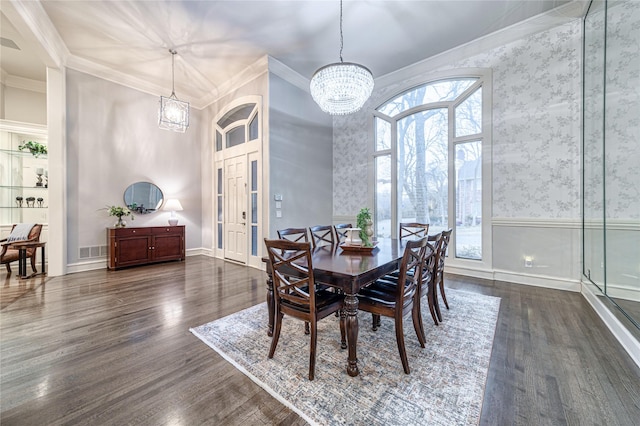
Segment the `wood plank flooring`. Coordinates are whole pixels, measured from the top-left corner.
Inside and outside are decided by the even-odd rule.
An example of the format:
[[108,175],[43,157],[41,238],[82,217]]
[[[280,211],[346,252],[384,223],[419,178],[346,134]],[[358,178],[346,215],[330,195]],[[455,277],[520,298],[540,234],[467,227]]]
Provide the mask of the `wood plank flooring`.
[[[99,270],[52,278],[37,277],[24,282],[1,274],[0,313],[0,424],[5,425],[77,424],[214,425],[297,425],[306,423],[187,331],[191,327],[217,319],[265,300],[265,275],[261,271],[198,255],[179,263],[168,263],[118,271]],[[502,298],[482,412],[482,425],[596,425],[640,425],[640,371],[579,294],[505,283],[446,276],[446,286]]]

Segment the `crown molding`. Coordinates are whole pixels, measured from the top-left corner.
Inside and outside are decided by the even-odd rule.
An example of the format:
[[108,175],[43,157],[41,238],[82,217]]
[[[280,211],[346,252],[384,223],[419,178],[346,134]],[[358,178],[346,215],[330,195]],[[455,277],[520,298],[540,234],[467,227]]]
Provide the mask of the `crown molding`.
[[8,74],[2,69],[2,81],[5,86],[34,92],[46,94],[46,82],[35,80],[30,79],[18,76]]
[[[165,92],[166,88],[161,87],[157,84],[151,82],[147,80],[137,78],[127,74],[88,60],[82,58],[74,55],[69,55],[66,65],[69,68],[78,71],[139,91],[156,96],[160,96],[160,94]],[[193,99],[180,99],[191,103]],[[197,108],[194,104],[193,106]]]
[[276,59],[270,56],[268,58],[268,65],[269,71],[304,91],[310,94],[310,79],[308,79]]
[[20,122],[11,120],[0,119],[0,129],[8,132],[21,133],[27,133],[43,137],[48,137],[48,129],[46,125],[35,124],[31,123]]
[[439,54],[420,61],[379,77],[375,79],[376,87],[384,87],[388,85],[414,78],[417,73],[432,70],[449,65],[453,62],[471,57],[477,54],[523,38],[567,23],[583,17],[590,2],[581,0],[569,3],[497,31]]
[[223,83],[209,93],[199,99],[198,102],[204,108],[209,106],[236,90],[240,87],[246,84],[267,72],[269,69],[268,55],[265,55],[238,73],[232,78]]
[[60,69],[63,67],[65,60],[69,55],[69,50],[45,11],[40,1],[25,0],[2,1],[2,11],[18,30],[29,46],[44,63],[46,66]]

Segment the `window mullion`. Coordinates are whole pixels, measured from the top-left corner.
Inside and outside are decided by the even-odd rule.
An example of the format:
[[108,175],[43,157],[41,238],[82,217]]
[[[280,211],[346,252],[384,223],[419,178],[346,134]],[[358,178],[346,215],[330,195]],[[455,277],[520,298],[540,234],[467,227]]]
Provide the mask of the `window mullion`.
[[397,130],[398,118],[391,120],[391,179],[392,183],[391,188],[391,238],[398,238],[397,232],[398,216],[398,182],[397,184],[398,172],[397,168],[398,160],[398,151],[397,147],[398,143],[397,137],[398,138]]
[[[455,243],[456,235],[456,186],[457,178],[455,168],[455,145],[453,142],[455,134],[455,109],[454,104],[452,101],[448,106],[448,202],[448,227],[454,230],[451,235],[451,239],[449,245],[451,247],[456,247]],[[450,251],[452,254],[454,251]]]

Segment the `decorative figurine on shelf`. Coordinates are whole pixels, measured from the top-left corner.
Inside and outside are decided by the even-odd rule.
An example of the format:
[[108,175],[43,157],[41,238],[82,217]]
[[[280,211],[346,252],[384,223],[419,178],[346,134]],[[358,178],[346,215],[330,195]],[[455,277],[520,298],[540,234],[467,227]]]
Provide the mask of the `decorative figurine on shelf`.
[[44,172],[43,168],[37,168],[36,171],[36,175],[38,176],[36,184],[37,187],[42,187],[43,185],[43,176]]
[[23,197],[21,196],[17,196],[16,199],[16,203],[18,208],[21,208],[23,205]]
[[26,199],[27,207],[35,207],[35,197],[27,197]]
[[38,207],[41,208],[43,207],[43,201],[44,201],[42,197],[38,197],[37,200]]

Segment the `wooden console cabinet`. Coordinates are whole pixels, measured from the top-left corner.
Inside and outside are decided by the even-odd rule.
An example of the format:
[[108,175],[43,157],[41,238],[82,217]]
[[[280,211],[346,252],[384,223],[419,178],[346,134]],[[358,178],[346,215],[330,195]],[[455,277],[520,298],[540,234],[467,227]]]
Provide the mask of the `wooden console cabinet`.
[[107,228],[108,248],[108,269],[115,269],[166,261],[185,259],[185,226],[144,227]]

